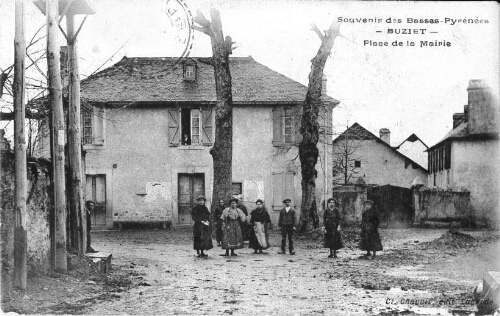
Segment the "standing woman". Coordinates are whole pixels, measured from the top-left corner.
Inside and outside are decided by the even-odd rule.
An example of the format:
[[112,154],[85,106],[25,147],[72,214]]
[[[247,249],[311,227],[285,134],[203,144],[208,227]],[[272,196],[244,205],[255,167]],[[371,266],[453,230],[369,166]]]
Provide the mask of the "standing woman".
[[221,256],[229,256],[229,250],[231,250],[231,256],[237,256],[234,250],[243,248],[243,244],[242,233],[240,223],[245,221],[245,215],[241,209],[237,208],[238,201],[235,197],[229,200],[230,206],[223,211],[221,218],[223,222],[222,229],[223,231],[222,248],[227,251]]
[[366,256],[370,257],[370,251],[373,251],[373,256],[369,259],[373,259],[376,255],[376,251],[380,251],[383,250],[380,237],[378,232],[378,228],[380,221],[378,215],[376,211],[373,207],[373,201],[367,199],[364,203],[364,211],[362,215],[361,227],[361,231],[360,250],[366,250],[367,252]]
[[222,227],[223,221],[221,218],[223,212],[225,208],[225,204],[223,199],[221,199],[220,201],[219,199],[219,204],[215,207],[214,214],[214,219],[216,231],[215,230],[215,235],[218,247],[219,245],[220,247],[222,240],[223,236]]
[[327,207],[324,213],[323,217],[323,221],[326,231],[324,238],[324,247],[330,249],[330,253],[329,258],[337,258],[336,251],[344,247],[342,239],[339,228],[341,220],[340,212],[337,207],[338,205],[337,200],[333,198],[329,198],[327,202]]
[[213,248],[211,232],[210,223],[210,213],[205,204],[206,198],[203,196],[199,196],[197,199],[198,203],[192,210],[192,218],[194,222],[193,230],[194,240],[194,248],[197,252],[198,257],[203,258],[209,257],[205,253],[204,255],[204,250],[208,250]]
[[263,254],[262,250],[270,247],[269,242],[269,224],[271,221],[270,216],[265,208],[261,199],[256,200],[256,209],[251,212],[250,217],[250,224],[252,225],[252,229],[250,232],[250,238],[249,247],[253,249],[255,254],[259,253]]

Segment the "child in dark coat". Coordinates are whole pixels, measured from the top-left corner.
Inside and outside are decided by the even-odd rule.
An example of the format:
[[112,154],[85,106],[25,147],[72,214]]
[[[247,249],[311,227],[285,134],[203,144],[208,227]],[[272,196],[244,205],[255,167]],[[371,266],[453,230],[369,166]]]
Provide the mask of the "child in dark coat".
[[334,198],[330,198],[327,203],[327,207],[325,210],[323,217],[323,222],[326,232],[324,238],[324,247],[330,249],[330,253],[329,258],[337,258],[336,251],[344,247],[342,239],[339,228],[341,219],[340,213],[337,207],[337,202]]
[[208,250],[213,248],[211,232],[210,223],[210,213],[208,209],[205,205],[206,198],[203,195],[197,198],[198,203],[192,210],[192,218],[194,222],[193,230],[194,242],[194,248],[197,252],[198,257],[203,258],[209,257],[204,252],[204,250]]
[[361,228],[361,237],[359,249],[368,251],[367,252],[366,256],[371,256],[370,251],[373,251],[373,255],[372,260],[376,255],[376,251],[380,251],[383,250],[380,237],[378,232],[378,228],[380,221],[377,213],[375,209],[373,209],[373,201],[369,200],[364,201],[364,211],[362,215]]

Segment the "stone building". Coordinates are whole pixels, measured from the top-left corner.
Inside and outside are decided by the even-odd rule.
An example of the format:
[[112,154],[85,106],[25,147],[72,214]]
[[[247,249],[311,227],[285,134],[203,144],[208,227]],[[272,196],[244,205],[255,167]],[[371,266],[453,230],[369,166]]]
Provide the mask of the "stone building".
[[[175,58],[125,58],[114,65],[81,81],[81,89],[83,113],[82,124],[83,147],[86,152],[85,162],[86,174],[86,199],[96,201],[96,212],[92,225],[109,228],[125,222],[171,222],[175,224],[191,224],[190,211],[197,196],[204,195],[208,198],[207,205],[212,202],[213,177],[212,158],[209,152],[214,140],[215,128],[214,108],[216,101],[214,74],[213,68],[195,58],[179,60]],[[301,201],[300,165],[297,159],[301,105],[305,99],[307,87],[284,76],[250,58],[232,58],[230,60],[233,100],[233,195],[240,195],[248,208],[253,209],[256,198],[264,199],[273,221],[277,221],[278,211],[282,206],[282,198],[289,197],[298,209]],[[331,122],[331,111],[339,102],[325,95],[323,99],[326,109],[327,122]],[[320,171],[317,181],[318,198],[322,197],[323,177]],[[320,161],[316,169],[321,170]]]
[[498,99],[493,94],[491,89],[481,80],[470,80],[468,90],[468,103],[464,107],[464,112],[453,114],[453,129],[447,133],[443,139],[428,149],[428,161],[429,167],[428,186],[444,188],[462,188],[470,191],[471,207],[477,224],[498,225],[499,215],[500,164],[499,119],[499,110]]
[[354,184],[361,177],[367,185],[392,185],[407,188],[411,188],[413,180],[417,177],[423,179],[427,178],[427,170],[422,166],[398,150],[390,145],[390,131],[386,128],[380,129],[380,137],[378,137],[357,123],[355,123],[333,141],[333,160],[337,167],[334,172],[334,178],[340,180],[336,184]]

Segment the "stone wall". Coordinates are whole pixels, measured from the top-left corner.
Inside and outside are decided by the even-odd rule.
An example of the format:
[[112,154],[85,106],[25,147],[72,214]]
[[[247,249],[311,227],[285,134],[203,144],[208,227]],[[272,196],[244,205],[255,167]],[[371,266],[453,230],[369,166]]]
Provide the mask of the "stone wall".
[[339,207],[344,223],[351,225],[358,225],[361,221],[362,215],[364,208],[363,203],[368,199],[374,201],[374,206],[378,212],[380,220],[380,227],[407,227],[412,225],[413,217],[412,199],[410,189],[392,186],[360,185],[356,185],[338,186],[333,189],[333,196],[339,203]]
[[343,222],[347,224],[355,224],[360,223],[363,209],[363,203],[367,198],[367,192],[366,187],[353,185],[347,185],[343,186],[338,186],[333,189],[333,197],[336,198],[339,204],[339,210],[342,216]]
[[416,225],[437,227],[438,226],[448,227],[449,226],[466,227],[475,225],[475,217],[471,208],[470,197],[470,192],[466,190],[443,189],[434,187],[430,188],[426,187],[414,188],[415,220]]
[[[50,202],[49,198],[50,182],[50,176],[49,166],[43,162],[37,161],[30,161],[28,164],[28,177],[27,222],[28,255],[27,255],[28,275],[43,273],[49,270],[51,266],[50,255],[51,244],[50,235]],[[1,213],[0,224],[2,268],[2,291],[7,290],[11,284],[14,262],[13,258],[14,244],[14,236],[15,176],[14,153],[8,148],[1,151],[1,180],[0,187]]]

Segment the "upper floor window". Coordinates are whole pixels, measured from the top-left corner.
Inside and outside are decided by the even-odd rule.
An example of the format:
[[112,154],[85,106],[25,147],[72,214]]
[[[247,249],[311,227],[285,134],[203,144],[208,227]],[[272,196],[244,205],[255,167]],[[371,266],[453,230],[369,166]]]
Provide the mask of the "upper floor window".
[[436,148],[428,153],[428,163],[429,173],[436,173],[445,170],[451,169],[451,144],[447,143],[437,148]]
[[354,167],[356,168],[360,168],[361,166],[361,161],[359,160],[355,160],[354,163]]
[[296,144],[300,141],[301,136],[299,131],[300,125],[300,118],[301,118],[298,107],[291,107],[277,106],[273,108],[273,146],[280,146]]
[[212,109],[208,107],[202,108],[193,108],[169,109],[168,126],[169,124],[168,137],[170,146],[177,146],[182,145],[186,146],[193,145],[202,145],[209,146],[213,144],[214,134]]
[[83,113],[83,121],[82,119],[83,127],[83,135],[82,139],[83,145],[92,144],[93,140],[93,135],[92,112],[88,111]]
[[196,75],[197,65],[195,61],[193,59],[189,58],[184,64],[183,69],[183,76],[184,80],[188,81],[192,81],[196,80]]
[[291,143],[293,139],[293,120],[292,109],[288,108],[284,108],[283,123],[283,134],[284,142],[287,143]]
[[185,78],[188,79],[194,79],[195,75],[195,66],[193,65],[186,65],[185,72]]
[[88,110],[82,111],[81,122],[82,139],[82,143],[84,146],[93,145],[102,146],[104,143],[104,109],[96,107],[92,107],[92,110]]

